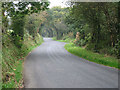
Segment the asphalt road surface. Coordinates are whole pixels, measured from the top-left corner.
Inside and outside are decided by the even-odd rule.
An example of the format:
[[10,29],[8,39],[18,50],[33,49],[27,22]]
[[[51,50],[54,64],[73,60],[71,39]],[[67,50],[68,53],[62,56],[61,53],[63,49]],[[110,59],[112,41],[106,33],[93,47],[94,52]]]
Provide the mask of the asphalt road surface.
[[38,47],[33,50],[26,58],[24,65],[24,78],[25,88],[118,88],[118,70],[113,68],[108,67],[91,62],[90,62],[79,57],[71,54],[67,51],[64,48],[65,43],[63,42],[61,42],[55,41],[49,38],[44,38],[44,43]]

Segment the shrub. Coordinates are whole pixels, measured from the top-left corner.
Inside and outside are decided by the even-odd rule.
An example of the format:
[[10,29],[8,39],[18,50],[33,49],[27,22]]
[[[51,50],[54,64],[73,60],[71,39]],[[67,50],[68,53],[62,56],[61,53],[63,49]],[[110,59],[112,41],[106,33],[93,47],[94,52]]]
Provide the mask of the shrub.
[[86,41],[83,39],[81,39],[80,42],[80,46],[85,46],[86,45]]

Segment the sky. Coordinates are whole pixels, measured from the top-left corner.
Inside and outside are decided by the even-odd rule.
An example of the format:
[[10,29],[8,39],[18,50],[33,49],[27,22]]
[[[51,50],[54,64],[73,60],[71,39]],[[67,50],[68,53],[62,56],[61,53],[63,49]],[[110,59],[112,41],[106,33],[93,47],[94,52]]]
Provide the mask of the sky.
[[61,6],[62,8],[66,7],[65,2],[67,0],[48,0],[51,2],[49,8],[51,8],[55,6]]
[[[50,8],[51,8],[55,6],[61,6],[61,8],[67,7],[65,4],[65,2],[68,0],[47,0],[50,1],[49,9]],[[18,3],[18,1],[14,1],[14,3]],[[41,0],[37,0],[39,1]]]

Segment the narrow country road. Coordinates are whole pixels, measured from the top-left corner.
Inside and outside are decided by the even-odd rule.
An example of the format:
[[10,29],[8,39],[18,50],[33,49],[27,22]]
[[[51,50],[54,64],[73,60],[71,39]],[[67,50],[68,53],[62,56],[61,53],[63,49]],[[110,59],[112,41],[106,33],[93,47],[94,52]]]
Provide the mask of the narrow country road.
[[64,47],[65,43],[63,42],[53,41],[52,39],[48,38],[44,38],[44,43],[38,47],[33,50],[26,58],[24,65],[24,78],[25,88],[118,88],[118,73],[117,69],[110,68],[105,66],[101,65],[91,62],[88,61],[71,54],[64,49]]

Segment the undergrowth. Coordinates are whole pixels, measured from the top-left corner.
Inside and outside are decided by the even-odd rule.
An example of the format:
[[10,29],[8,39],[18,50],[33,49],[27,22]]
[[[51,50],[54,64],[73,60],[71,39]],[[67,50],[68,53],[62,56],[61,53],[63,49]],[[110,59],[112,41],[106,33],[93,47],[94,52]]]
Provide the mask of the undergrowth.
[[69,43],[70,42],[72,42],[76,39],[71,38],[67,38],[64,40],[57,40],[56,37],[53,37],[52,39],[57,41]]
[[2,47],[2,88],[21,88],[25,87],[23,85],[22,70],[23,69],[22,65],[24,61],[24,57],[27,56],[27,55],[31,50],[39,45],[43,42],[42,37],[38,34],[35,39],[34,41],[31,36],[27,35],[25,37],[24,41],[23,41],[21,49],[16,47],[12,42],[10,37],[8,36],[10,35],[4,35],[3,39],[5,39],[5,40]]

